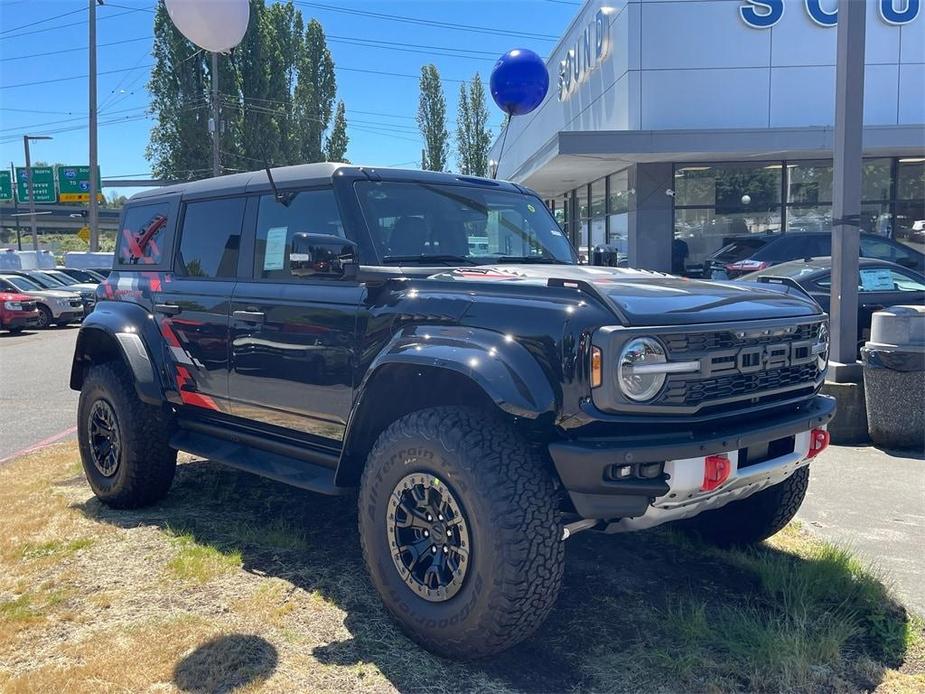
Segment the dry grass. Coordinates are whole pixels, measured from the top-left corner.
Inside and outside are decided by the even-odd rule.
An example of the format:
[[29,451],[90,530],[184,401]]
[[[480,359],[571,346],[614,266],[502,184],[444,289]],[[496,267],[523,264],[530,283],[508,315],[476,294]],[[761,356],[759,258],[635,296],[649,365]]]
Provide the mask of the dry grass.
[[73,445],[60,445],[0,468],[0,688],[9,692],[242,691],[574,692],[623,691],[868,691],[895,694],[925,691],[925,639],[922,625],[894,602],[883,581],[842,549],[819,543],[792,526],[757,552],[729,552],[703,547],[671,532],[612,537],[587,533],[570,540],[565,589],[550,620],[533,639],[492,661],[464,664],[440,660],[411,644],[386,616],[362,573],[352,500],[320,497],[200,461],[184,460],[169,498],[153,508],[132,512],[109,510],[96,502],[81,477]]

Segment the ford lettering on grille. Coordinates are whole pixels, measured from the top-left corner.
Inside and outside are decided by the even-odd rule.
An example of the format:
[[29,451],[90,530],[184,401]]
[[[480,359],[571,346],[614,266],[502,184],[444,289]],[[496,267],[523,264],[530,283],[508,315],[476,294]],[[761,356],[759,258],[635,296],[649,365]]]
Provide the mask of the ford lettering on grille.
[[701,359],[700,375],[706,378],[733,373],[747,374],[793,366],[799,366],[813,362],[815,358],[812,339],[798,342],[748,346],[737,350],[732,349],[715,352]]

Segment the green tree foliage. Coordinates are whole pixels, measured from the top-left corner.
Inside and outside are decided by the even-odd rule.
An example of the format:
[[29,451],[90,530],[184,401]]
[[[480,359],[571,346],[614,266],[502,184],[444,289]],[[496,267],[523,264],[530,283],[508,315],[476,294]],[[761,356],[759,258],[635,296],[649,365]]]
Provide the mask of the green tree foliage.
[[347,134],[347,125],[344,102],[339,100],[330,134],[327,139],[325,147],[325,154],[327,161],[349,163],[346,154],[349,138]]
[[[321,24],[312,18],[306,26],[301,13],[290,1],[269,4],[264,0],[250,0],[250,25],[241,43],[231,54],[219,56],[219,76],[222,164],[226,171],[256,169],[265,163],[281,165],[325,160],[325,134],[330,129],[336,90],[334,65]],[[146,153],[155,175],[175,179],[201,178],[211,174],[211,135],[207,126],[211,115],[211,55],[201,51],[182,36],[170,20],[162,0],[155,13],[154,69],[148,86],[152,96],[151,112],[156,121]],[[343,133],[336,135],[346,148],[346,121]],[[329,140],[335,135],[332,127]]]
[[417,120],[424,143],[421,166],[423,170],[442,171],[447,170],[448,144],[448,133],[446,127],[446,102],[437,68],[432,63],[421,67],[420,92]]
[[480,76],[476,73],[469,84],[463,83],[460,87],[457,121],[457,156],[461,174],[488,176],[488,154],[491,144],[491,135],[488,125],[488,113],[484,88]]
[[199,178],[206,174],[201,169],[207,167],[210,160],[210,137],[208,129],[209,112],[205,96],[208,87],[205,54],[184,38],[172,23],[163,2],[159,2],[154,17],[153,67],[148,87],[152,97],[151,112],[155,119],[146,153],[155,176],[176,179]]

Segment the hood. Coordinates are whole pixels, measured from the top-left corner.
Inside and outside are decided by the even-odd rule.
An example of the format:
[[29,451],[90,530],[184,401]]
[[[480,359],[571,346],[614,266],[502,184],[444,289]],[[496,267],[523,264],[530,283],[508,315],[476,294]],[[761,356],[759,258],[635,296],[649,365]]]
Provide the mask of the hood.
[[47,289],[41,290],[30,290],[26,293],[32,297],[64,299],[80,299],[80,295],[78,293],[71,291]]
[[811,316],[821,312],[816,303],[797,291],[788,287],[747,282],[729,282],[686,279],[665,274],[638,270],[577,265],[504,265],[457,269],[435,275],[434,279],[500,284],[510,283],[546,286],[550,279],[579,281],[589,283],[617,315],[625,317],[626,324],[634,326],[672,325]]
[[95,293],[98,285],[89,283],[77,283],[72,285],[68,285],[68,289],[72,290],[76,290],[82,293]]

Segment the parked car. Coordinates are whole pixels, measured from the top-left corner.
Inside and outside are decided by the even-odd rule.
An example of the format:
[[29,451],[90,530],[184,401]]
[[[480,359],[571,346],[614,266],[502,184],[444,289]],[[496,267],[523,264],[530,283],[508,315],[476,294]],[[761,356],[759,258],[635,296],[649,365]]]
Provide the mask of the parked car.
[[7,330],[12,333],[17,333],[28,327],[38,327],[39,319],[39,312],[35,300],[29,296],[16,292],[0,291],[0,330]]
[[93,284],[80,283],[70,276],[54,269],[36,270],[20,271],[16,273],[24,276],[47,289],[55,289],[73,292],[79,295],[83,303],[84,315],[88,315],[96,305],[96,289],[99,283]]
[[[859,345],[869,338],[872,314],[884,308],[901,304],[925,304],[925,275],[894,263],[862,257],[859,261],[858,296],[858,331]],[[791,261],[740,277],[737,281],[755,281],[763,277],[780,277],[794,280],[819,303],[826,312],[830,312],[831,302],[832,262],[830,256],[803,261]]]
[[26,295],[35,300],[39,311],[37,327],[46,328],[53,324],[64,325],[81,320],[84,315],[84,306],[80,296],[73,292],[55,289],[49,289],[20,274],[6,273],[0,273],[0,291],[19,293]]
[[[788,261],[831,256],[831,233],[820,233],[790,232],[771,236],[759,235],[765,242],[756,251],[741,259],[726,263],[719,262],[711,263],[708,276],[713,279],[734,279],[742,275],[763,270],[769,267]],[[905,245],[884,237],[872,234],[862,233],[860,237],[860,256],[864,257],[893,262],[921,273],[925,271],[925,255]]]
[[57,266],[56,270],[68,275],[78,282],[88,284],[92,284],[96,285],[105,280],[104,276],[93,270],[87,269],[72,268]]
[[70,268],[89,269],[107,276],[113,265],[113,252],[70,251],[64,253],[64,266]]
[[169,492],[179,449],[318,493],[339,494],[358,487],[360,543],[372,584],[399,625],[424,647],[452,658],[492,656],[529,636],[549,614],[563,579],[565,539],[582,530],[636,531],[683,519],[708,542],[745,544],[757,543],[781,530],[796,513],[807,489],[810,462],[826,447],[835,401],[819,393],[827,370],[828,334],[825,316],[817,304],[793,287],[696,281],[637,270],[583,265],[537,194],[510,183],[453,174],[317,163],[194,181],[136,194],[123,208],[116,264],[76,341],[70,385],[80,392],[77,420],[81,461],[93,493],[109,507],[132,508],[156,502]]

